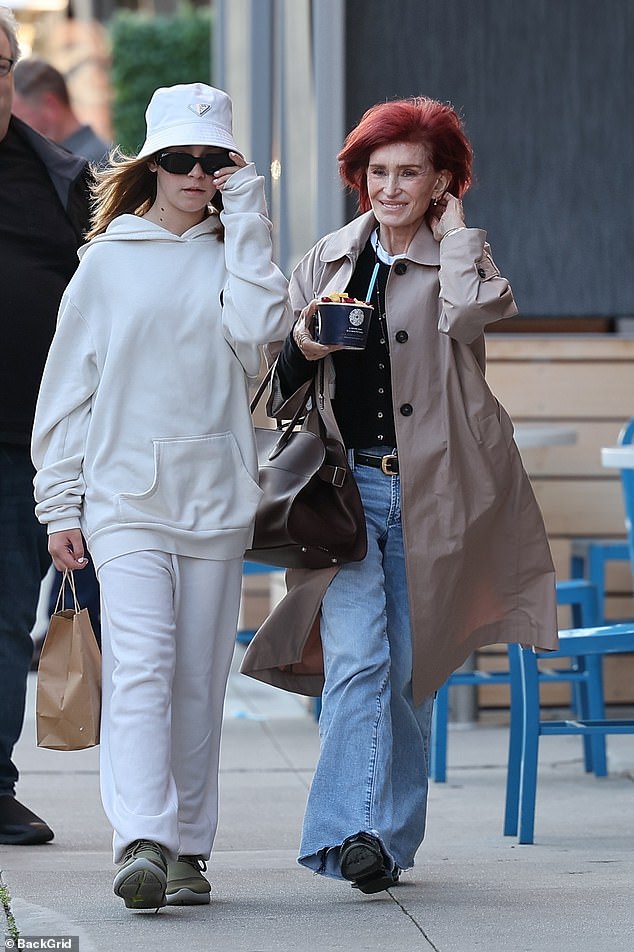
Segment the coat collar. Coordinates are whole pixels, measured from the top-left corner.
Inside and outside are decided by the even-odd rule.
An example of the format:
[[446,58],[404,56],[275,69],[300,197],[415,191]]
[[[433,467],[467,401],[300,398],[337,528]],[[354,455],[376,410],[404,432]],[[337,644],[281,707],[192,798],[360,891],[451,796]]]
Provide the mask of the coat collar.
[[[374,214],[370,211],[356,218],[346,225],[324,238],[320,253],[321,260],[333,262],[350,255],[356,259],[364,247],[377,223]],[[435,239],[427,224],[423,222],[412,240],[405,256],[407,260],[424,265],[439,266],[440,258],[440,244]]]
[[44,165],[51,180],[64,209],[68,209],[72,188],[88,167],[88,161],[84,158],[73,154],[40,134],[13,114],[10,119],[10,127],[20,135],[30,146]]

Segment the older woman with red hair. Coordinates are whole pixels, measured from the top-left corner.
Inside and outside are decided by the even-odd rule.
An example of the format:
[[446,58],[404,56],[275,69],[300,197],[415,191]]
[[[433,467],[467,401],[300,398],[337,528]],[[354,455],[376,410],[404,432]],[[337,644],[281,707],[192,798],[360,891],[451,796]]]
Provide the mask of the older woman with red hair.
[[[298,264],[290,281],[296,324],[279,351],[269,413],[284,418],[321,360],[335,417],[364,505],[368,544],[366,558],[337,568],[288,572],[289,593],[261,628],[244,659],[243,672],[293,691],[322,694],[321,747],[305,815],[299,862],[317,873],[349,881],[365,894],[393,887],[402,871],[412,866],[425,832],[429,737],[434,692],[471,652],[486,644],[520,641],[551,649],[557,644],[554,573],[542,518],[513,439],[513,424],[485,382],[484,327],[517,313],[511,290],[492,259],[485,231],[466,225],[461,199],[472,179],[472,151],[455,109],[429,98],[380,103],[369,110],[349,135],[339,156],[341,178],[358,196],[360,216],[320,241]],[[371,286],[372,319],[367,346],[361,352],[320,344],[312,331],[319,297],[337,291],[364,300]],[[316,619],[322,652],[313,651]]]

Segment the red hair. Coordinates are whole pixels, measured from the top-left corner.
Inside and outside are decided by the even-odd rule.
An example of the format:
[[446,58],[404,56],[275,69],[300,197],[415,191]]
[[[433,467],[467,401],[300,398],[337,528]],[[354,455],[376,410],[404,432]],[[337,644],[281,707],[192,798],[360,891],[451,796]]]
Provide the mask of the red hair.
[[459,198],[467,191],[472,180],[473,151],[456,111],[450,106],[426,97],[416,97],[408,99],[379,103],[367,110],[357,125],[348,135],[338,156],[340,176],[348,188],[357,192],[359,212],[370,210],[366,174],[371,153],[379,147],[398,142],[413,142],[424,146],[435,171],[448,171],[451,176],[447,191]]

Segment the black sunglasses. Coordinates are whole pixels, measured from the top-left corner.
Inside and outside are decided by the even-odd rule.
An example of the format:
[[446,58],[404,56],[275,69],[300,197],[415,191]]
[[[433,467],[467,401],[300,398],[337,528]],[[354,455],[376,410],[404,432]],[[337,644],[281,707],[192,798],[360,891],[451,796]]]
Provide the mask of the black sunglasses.
[[168,173],[182,175],[189,174],[198,163],[205,174],[210,175],[222,168],[235,165],[228,152],[224,150],[220,152],[211,153],[198,157],[186,152],[165,152],[155,155],[155,162]]

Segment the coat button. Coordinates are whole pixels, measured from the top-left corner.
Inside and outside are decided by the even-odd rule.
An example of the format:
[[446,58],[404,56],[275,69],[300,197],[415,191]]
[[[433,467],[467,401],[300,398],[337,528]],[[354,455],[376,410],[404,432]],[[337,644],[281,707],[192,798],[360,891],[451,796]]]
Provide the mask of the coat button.
[[406,416],[406,417],[412,415],[413,409],[412,404],[406,403],[400,406],[400,411],[401,415]]
[[484,268],[478,266],[477,271],[477,272],[480,278],[483,279],[486,277],[486,272]]
[[404,261],[399,261],[394,265],[394,270],[397,275],[402,275],[406,273],[407,269],[407,265]]
[[408,334],[405,330],[401,330],[396,333],[395,338],[397,342],[402,343],[407,342],[408,338]]

